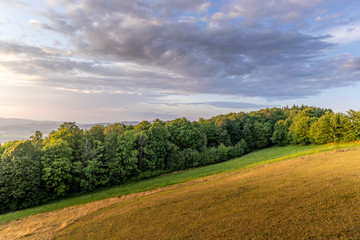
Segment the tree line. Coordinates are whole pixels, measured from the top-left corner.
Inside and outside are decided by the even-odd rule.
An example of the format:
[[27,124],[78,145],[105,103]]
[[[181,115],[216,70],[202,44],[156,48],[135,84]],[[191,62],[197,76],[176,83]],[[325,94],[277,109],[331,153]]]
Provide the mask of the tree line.
[[275,145],[304,144],[314,143],[319,144],[360,140],[360,112],[351,110],[346,113],[334,113],[331,109],[303,106],[294,106],[281,108],[269,108],[247,113],[232,113],[192,122],[184,118],[180,118],[165,122],[157,119],[152,122],[144,121],[134,126],[128,126],[118,123],[106,126],[96,125],[88,129],[81,129],[73,122],[65,122],[45,137],[38,130],[29,140],[19,141],[11,141],[0,145],[0,213],[26,208],[73,194],[91,191],[100,187],[120,184],[129,181],[134,181],[169,172],[217,163],[241,156],[255,150]]

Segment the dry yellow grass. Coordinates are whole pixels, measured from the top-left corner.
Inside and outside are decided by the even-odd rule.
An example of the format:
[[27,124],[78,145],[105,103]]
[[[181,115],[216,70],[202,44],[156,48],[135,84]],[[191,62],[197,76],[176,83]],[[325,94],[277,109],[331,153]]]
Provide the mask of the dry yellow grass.
[[5,239],[169,239],[360,239],[360,150],[329,153],[317,156],[306,157],[229,174],[209,177],[195,181],[140,194],[135,194],[120,198],[115,198],[34,216],[0,225],[0,238]]

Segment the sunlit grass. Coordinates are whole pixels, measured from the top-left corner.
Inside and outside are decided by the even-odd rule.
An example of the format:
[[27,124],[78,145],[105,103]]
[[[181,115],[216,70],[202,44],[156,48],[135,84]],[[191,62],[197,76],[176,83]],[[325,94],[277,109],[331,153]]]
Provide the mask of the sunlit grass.
[[275,147],[260,150],[229,161],[217,164],[164,175],[150,179],[137,182],[134,182],[112,187],[99,190],[94,192],[81,195],[56,201],[36,207],[6,214],[0,215],[0,223],[9,221],[40,213],[52,211],[65,208],[71,206],[92,202],[104,199],[150,190],[171,185],[188,181],[206,176],[257,166],[263,165],[301,156],[320,153],[320,152],[331,151],[337,149],[353,147],[359,145],[359,143],[352,143],[348,144],[313,145],[303,146],[297,146]]
[[199,239],[360,239],[360,207],[360,180],[359,176],[360,168],[360,158],[358,149],[348,151],[336,151],[331,153],[302,157],[294,161],[288,161],[259,168],[253,168],[235,173],[226,174],[213,178],[172,189],[167,189],[148,196],[140,196],[130,199],[121,199],[115,204],[110,205],[79,218],[74,223],[55,233],[55,239]]

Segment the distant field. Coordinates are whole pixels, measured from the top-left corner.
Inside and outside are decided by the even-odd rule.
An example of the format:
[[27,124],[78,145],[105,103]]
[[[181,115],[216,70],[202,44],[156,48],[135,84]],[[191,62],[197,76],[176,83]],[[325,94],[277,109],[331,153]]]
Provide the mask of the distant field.
[[[360,179],[360,150],[354,145],[329,145],[325,146],[308,147],[299,152],[315,153],[327,149],[339,149],[331,153],[327,152],[317,156],[305,156],[292,160],[266,166],[233,171],[185,182],[185,179],[197,178],[188,172],[195,171],[201,172],[201,168],[148,180],[144,182],[157,180],[158,184],[167,178],[185,174],[181,180],[174,180],[183,183],[153,190],[100,201],[33,216],[20,220],[0,225],[0,239],[47,239],[56,234],[56,239],[204,239],[227,238],[231,239],[248,238],[264,238],[277,236],[281,238],[293,238],[298,235],[307,238],[359,238],[357,229],[360,229]],[[267,163],[265,155],[279,156],[269,162],[279,161],[285,147],[262,150],[249,155],[243,161],[262,158]],[[204,172],[217,172],[221,165],[206,167]],[[222,164],[240,165],[238,159]],[[141,182],[131,186],[139,189]],[[289,147],[288,150],[296,152],[295,147]],[[213,167],[212,171],[206,168]]]

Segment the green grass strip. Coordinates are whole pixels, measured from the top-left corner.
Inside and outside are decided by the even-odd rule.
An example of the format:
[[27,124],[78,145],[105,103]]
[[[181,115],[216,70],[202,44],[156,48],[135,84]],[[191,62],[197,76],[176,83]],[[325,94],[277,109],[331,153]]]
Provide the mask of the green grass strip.
[[187,170],[163,175],[153,178],[136,182],[133,182],[101,189],[93,192],[55,201],[31,208],[0,215],[0,223],[11,221],[32,215],[62,209],[68,207],[92,202],[100,200],[154,189],[188,181],[211,175],[234,171],[268,164],[281,161],[308,155],[312,155],[323,152],[337,150],[335,149],[354,148],[360,145],[357,141],[356,143],[320,145],[311,145],[303,146],[293,145],[282,147],[273,147],[253,152],[239,158],[216,164]]

